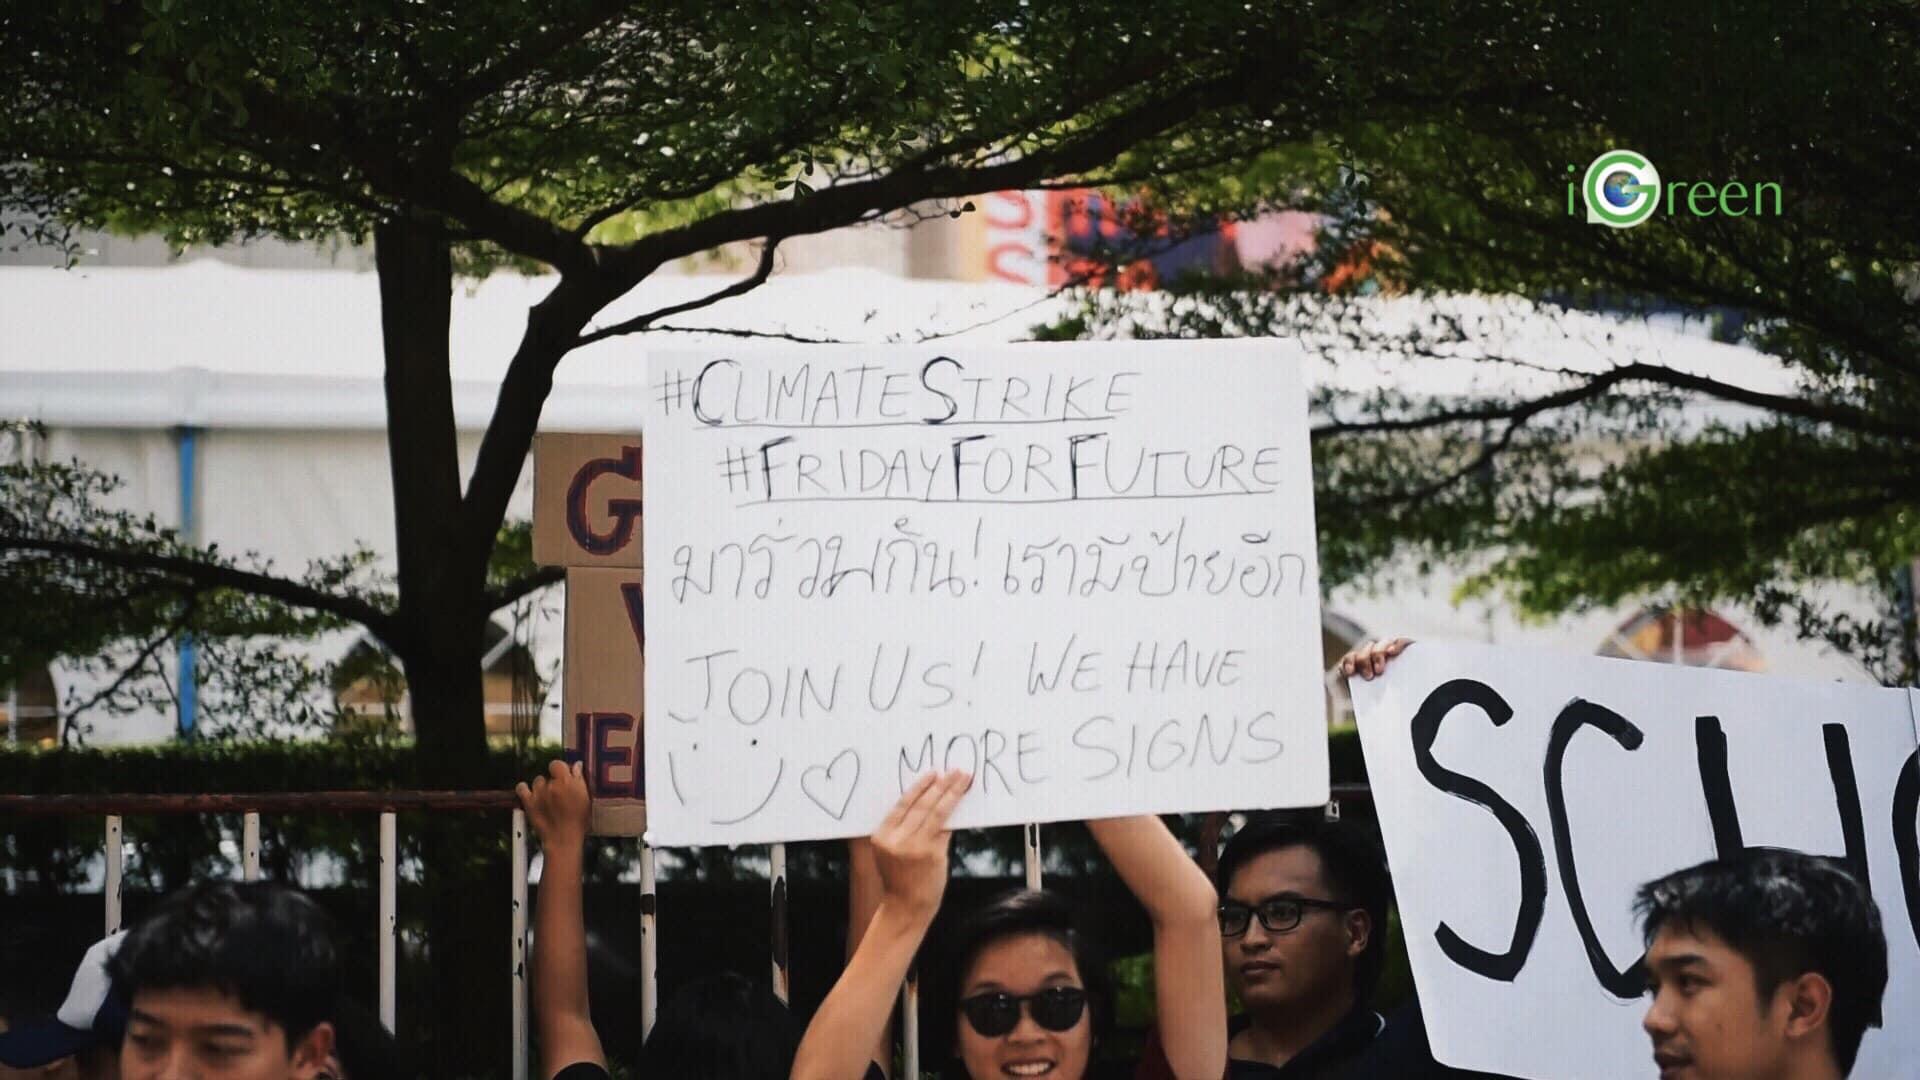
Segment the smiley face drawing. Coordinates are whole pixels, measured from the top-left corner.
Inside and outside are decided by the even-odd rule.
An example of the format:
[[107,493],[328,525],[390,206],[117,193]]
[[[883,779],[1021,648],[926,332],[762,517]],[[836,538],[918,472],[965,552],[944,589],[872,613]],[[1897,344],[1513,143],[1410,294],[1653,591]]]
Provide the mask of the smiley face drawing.
[[[668,751],[665,756],[670,787],[680,805],[694,808],[696,813],[704,810],[709,825],[730,826],[750,820],[766,809],[786,779],[787,763],[784,757],[773,757],[771,771],[765,766],[766,753],[758,751],[759,739],[748,736],[743,747],[725,747],[725,737],[716,738],[717,733],[709,731],[694,739],[684,751]],[[769,775],[771,779],[746,779]]]
[[725,665],[737,650],[725,649],[689,658],[686,663],[699,679],[698,705],[684,713],[668,708],[664,713],[686,734],[684,743],[665,752],[669,786],[679,804],[703,815],[710,825],[729,826],[748,821],[767,809],[787,777],[787,761],[769,748],[763,749],[756,729],[767,713],[735,707],[725,685],[716,685],[720,675],[715,664]]

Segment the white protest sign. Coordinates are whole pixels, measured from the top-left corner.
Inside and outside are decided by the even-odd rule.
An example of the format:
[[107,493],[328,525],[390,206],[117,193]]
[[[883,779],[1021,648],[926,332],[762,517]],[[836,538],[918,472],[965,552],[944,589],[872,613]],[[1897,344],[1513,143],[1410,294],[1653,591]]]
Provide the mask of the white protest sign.
[[1920,867],[1916,867],[1916,797],[1920,787],[1914,715],[1907,691],[1423,640],[1408,648],[1379,680],[1351,682],[1368,771],[1392,870],[1413,970],[1435,1056],[1448,1065],[1530,1078],[1611,1080],[1657,1074],[1641,1021],[1646,1006],[1635,971],[1644,950],[1630,907],[1639,884],[1740,846],[1776,846],[1841,857],[1865,867],[1886,928],[1893,976],[1884,1002],[1885,1028],[1868,1032],[1854,1078],[1908,1077],[1920,1055],[1920,1030],[1906,1020],[1920,1014]]
[[920,771],[964,767],[976,778],[955,819],[963,827],[1161,812],[1324,803],[1328,791],[1308,422],[1297,352],[1282,342],[1049,344],[990,348],[823,348],[699,356],[651,355],[645,434],[646,761],[652,843],[667,845],[798,840],[868,834]]

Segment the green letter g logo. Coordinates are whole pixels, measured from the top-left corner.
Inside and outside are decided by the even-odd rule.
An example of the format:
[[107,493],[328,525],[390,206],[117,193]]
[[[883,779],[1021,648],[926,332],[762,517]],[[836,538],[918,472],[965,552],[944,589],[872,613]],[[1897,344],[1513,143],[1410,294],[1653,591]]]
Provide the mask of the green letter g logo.
[[1659,202],[1660,180],[1657,170],[1646,157],[1634,151],[1617,149],[1601,153],[1588,167],[1582,185],[1582,192],[1587,208],[1587,221],[1615,228],[1627,228],[1640,224],[1652,215]]

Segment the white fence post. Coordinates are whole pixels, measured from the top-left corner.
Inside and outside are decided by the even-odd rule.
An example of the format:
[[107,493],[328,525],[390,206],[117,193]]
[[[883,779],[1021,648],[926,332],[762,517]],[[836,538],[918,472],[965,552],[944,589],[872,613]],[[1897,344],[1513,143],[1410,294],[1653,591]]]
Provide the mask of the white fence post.
[[640,846],[639,863],[641,896],[640,901],[640,923],[641,1017],[643,1042],[650,1034],[656,1020],[658,1001],[657,966],[657,914],[655,851],[643,840]]
[[775,843],[770,848],[771,983],[774,994],[783,1004],[789,1002],[789,925],[786,847],[784,843]]
[[119,931],[122,926],[123,849],[122,818],[118,815],[107,815],[105,819],[105,874],[104,887],[105,913],[105,934],[110,935]]
[[379,824],[378,946],[379,958],[379,1013],[381,1021],[389,1032],[396,1032],[397,876],[397,815],[392,811],[380,813]]
[[1042,886],[1042,855],[1040,841],[1040,826],[1036,824],[1029,824],[1024,827],[1025,843],[1025,887],[1030,890],[1040,890]]
[[527,957],[528,864],[525,811],[517,808],[512,811],[511,833],[512,889],[511,965],[512,1041],[511,1080],[528,1080],[528,999],[526,963]]
[[904,1064],[904,1080],[920,1080],[920,1061],[918,1003],[919,998],[917,970],[910,970],[901,992],[902,1036]]
[[261,839],[260,832],[260,813],[250,811],[243,814],[242,859],[243,880],[250,882],[260,880]]

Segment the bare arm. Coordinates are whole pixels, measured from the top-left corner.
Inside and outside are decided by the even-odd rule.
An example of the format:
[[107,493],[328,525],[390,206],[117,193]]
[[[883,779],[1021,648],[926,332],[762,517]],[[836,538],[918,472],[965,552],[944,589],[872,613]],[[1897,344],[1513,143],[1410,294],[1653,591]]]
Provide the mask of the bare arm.
[[584,849],[590,818],[590,796],[580,765],[554,761],[548,775],[516,789],[529,820],[541,840],[544,862],[535,917],[535,947],[531,962],[533,1012],[541,1050],[541,1075],[549,1080],[567,1066],[584,1062],[606,1067],[604,1051],[590,1019],[582,893]]
[[[851,962],[880,905],[882,885],[871,840],[863,837],[848,840],[849,872],[849,899],[846,961]],[[879,1038],[872,1050],[871,1061],[880,1068],[884,1077],[892,1076],[892,1012],[889,1008],[887,1023],[883,1025]]]
[[1087,827],[1129,889],[1146,909],[1154,928],[1155,991],[1159,1033],[1173,1074],[1183,1080],[1218,1080],[1227,1066],[1227,1019],[1223,963],[1217,916],[1217,894],[1211,882],[1157,815],[1142,815],[1086,822]]
[[809,1024],[795,1058],[791,1080],[843,1080],[864,1075],[874,1048],[885,1036],[897,992],[932,921],[945,888],[950,835],[945,825],[972,778],[963,772],[938,777],[925,775],[902,797],[873,836],[872,850],[881,888],[874,914],[845,969]]

